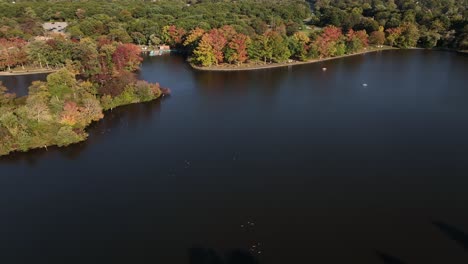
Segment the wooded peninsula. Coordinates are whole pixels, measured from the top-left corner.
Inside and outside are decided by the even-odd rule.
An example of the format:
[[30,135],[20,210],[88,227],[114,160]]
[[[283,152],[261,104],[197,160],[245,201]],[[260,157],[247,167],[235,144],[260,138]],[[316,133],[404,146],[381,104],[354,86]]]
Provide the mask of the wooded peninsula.
[[468,51],[467,1],[445,0],[272,0],[119,0],[115,1],[79,0],[16,0],[0,0],[0,72],[11,73],[19,72],[54,71],[45,82],[33,82],[27,97],[17,98],[0,85],[0,155],[53,145],[64,146],[86,139],[85,127],[103,117],[103,111],[122,105],[153,100],[168,92],[158,85],[137,80],[133,73],[140,67],[142,50],[157,50],[164,46],[186,55],[191,65],[199,69],[253,69],[276,65],[299,64],[394,47],[399,48],[431,48]]
[[[142,59],[139,47],[133,44],[124,44],[110,40],[104,37],[97,40],[86,38],[78,42],[62,37],[56,37],[45,42],[33,42],[46,46],[51,47],[51,51],[61,52],[70,56],[63,62],[65,67],[47,76],[47,82],[36,81],[30,86],[28,96],[17,98],[0,83],[0,155],[4,155],[14,151],[25,151],[35,148],[46,148],[53,145],[65,146],[85,140],[88,135],[84,129],[92,122],[104,118],[103,111],[128,104],[150,101],[160,97],[161,95],[169,93],[168,89],[161,88],[159,85],[136,79],[133,71],[137,70]],[[29,43],[28,48],[35,44]]]

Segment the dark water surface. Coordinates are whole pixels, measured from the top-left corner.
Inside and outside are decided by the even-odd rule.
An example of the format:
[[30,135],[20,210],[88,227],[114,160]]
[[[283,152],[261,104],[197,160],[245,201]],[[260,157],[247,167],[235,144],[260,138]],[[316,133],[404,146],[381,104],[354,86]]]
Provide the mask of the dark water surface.
[[44,74],[38,73],[40,74],[34,74],[15,76],[0,76],[0,82],[2,82],[4,86],[6,86],[10,92],[14,92],[17,96],[24,96],[28,94],[28,89],[32,82],[38,80],[45,81],[48,74]]
[[192,71],[180,57],[171,56],[147,58],[144,62],[140,77],[171,88],[173,96],[160,101],[119,108],[91,127],[89,141],[67,148],[18,153],[0,159],[0,263],[121,263],[202,264],[204,259],[229,256],[231,263],[254,263],[235,259],[245,257],[231,251],[237,249],[250,251],[263,264],[321,263],[468,263],[468,56],[453,53],[421,51],[386,51],[316,64],[251,72],[212,73]]

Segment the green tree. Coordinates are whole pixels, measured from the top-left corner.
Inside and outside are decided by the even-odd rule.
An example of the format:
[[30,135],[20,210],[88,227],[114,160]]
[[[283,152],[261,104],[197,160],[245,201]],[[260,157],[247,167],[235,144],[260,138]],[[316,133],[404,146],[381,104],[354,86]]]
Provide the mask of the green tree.
[[401,34],[399,39],[398,40],[398,45],[401,47],[407,48],[412,47],[416,47],[418,41],[420,36],[418,27],[413,23],[406,23],[402,25],[402,34]]
[[55,138],[56,142],[56,143],[59,147],[63,146],[67,146],[74,143],[81,141],[85,139],[85,136],[81,135],[78,135],[75,131],[74,132],[72,127],[68,126],[62,126],[59,130]]
[[289,59],[291,53],[288,47],[287,42],[279,33],[272,31],[267,34],[270,44],[272,48],[272,57],[273,61],[278,62],[283,62]]
[[72,60],[79,63],[79,67],[80,73],[87,77],[100,73],[101,71],[99,60],[98,48],[94,40],[90,38],[82,38],[80,42],[73,45],[71,53],[72,53]]
[[211,44],[210,36],[208,34],[204,34],[200,41],[198,47],[194,50],[193,55],[193,60],[196,64],[204,66],[211,66],[217,62],[216,56],[215,56],[213,48]]
[[132,43],[133,41],[132,37],[129,36],[127,32],[124,29],[118,28],[114,29],[111,29],[109,32],[108,36],[113,40],[118,41],[124,43]]
[[309,47],[308,45],[310,41],[309,37],[304,33],[302,32],[296,32],[290,39],[290,49],[293,57],[299,60],[304,61],[308,59],[308,51]]
[[16,95],[12,93],[8,93],[8,89],[3,85],[1,81],[0,82],[0,107],[10,105],[13,103],[13,99],[17,96]]
[[47,76],[47,85],[51,95],[60,99],[68,98],[72,96],[76,99],[76,93],[74,93],[74,90],[76,83],[75,75],[65,68],[60,70]]
[[256,60],[262,60],[266,65],[267,61],[267,60],[272,61],[273,53],[273,48],[269,39],[267,35],[263,34],[256,37],[248,49],[248,54],[251,59]]

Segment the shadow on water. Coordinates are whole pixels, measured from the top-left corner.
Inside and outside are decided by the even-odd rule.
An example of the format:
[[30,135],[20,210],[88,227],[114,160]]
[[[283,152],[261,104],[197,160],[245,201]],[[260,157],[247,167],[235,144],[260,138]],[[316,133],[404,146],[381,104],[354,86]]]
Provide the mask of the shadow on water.
[[385,264],[406,264],[406,262],[404,262],[398,258],[382,252],[377,250],[375,252],[379,259]]
[[167,100],[171,97],[164,97],[164,98],[149,102],[124,106],[115,109],[104,113],[104,118],[97,122],[92,123],[86,130],[89,135],[88,139],[83,142],[60,148],[55,146],[49,147],[48,148],[34,149],[27,152],[15,152],[3,157],[0,157],[0,164],[15,164],[21,161],[23,161],[30,165],[34,165],[44,158],[50,155],[59,155],[69,160],[73,160],[77,158],[90,146],[103,139],[115,130],[121,128],[133,127],[141,123],[149,122],[149,121],[155,114],[160,112],[162,100]]
[[257,264],[260,262],[252,254],[246,251],[238,249],[228,252],[224,258],[217,254],[213,249],[198,247],[194,247],[189,249],[189,264]]
[[[438,228],[441,232],[461,246],[468,251],[468,234],[458,228],[444,222],[440,221],[435,221],[431,223]],[[385,264],[406,264],[408,263],[403,261],[397,257],[393,256],[378,250],[375,250],[375,253],[380,260]]]
[[468,234],[459,229],[458,228],[446,223],[439,221],[432,222],[440,231],[460,245],[466,250],[468,251]]

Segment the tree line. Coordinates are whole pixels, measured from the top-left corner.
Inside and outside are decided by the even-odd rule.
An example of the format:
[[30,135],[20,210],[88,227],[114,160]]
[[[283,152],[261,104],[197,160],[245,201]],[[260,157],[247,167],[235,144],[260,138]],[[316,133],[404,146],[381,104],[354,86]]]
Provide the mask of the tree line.
[[356,53],[366,50],[370,44],[376,46],[385,45],[403,47],[413,47],[417,41],[419,36],[415,25],[407,23],[398,27],[385,29],[381,27],[369,34],[364,30],[357,30],[349,29],[345,31],[341,28],[333,26],[327,26],[319,30],[307,33],[303,31],[298,31],[289,36],[283,28],[268,29],[262,34],[257,34],[250,36],[237,32],[232,26],[225,26],[207,31],[200,28],[196,28],[188,32],[175,26],[168,26],[169,42],[176,47],[186,50],[191,56],[191,62],[197,65],[204,66],[218,65],[222,63],[227,63],[239,65],[246,62],[281,63],[291,59],[301,61],[339,56]]
[[12,38],[17,37],[27,40],[44,33],[40,23],[47,21],[69,21],[68,33],[74,38],[97,37],[108,34],[113,40],[129,43],[155,45],[167,42],[167,25],[173,25],[188,32],[196,28],[207,31],[229,25],[238,32],[251,37],[264,34],[268,29],[283,27],[289,37],[297,31],[306,31],[308,35],[316,26],[321,28],[331,25],[342,28],[345,33],[351,28],[355,31],[366,30],[368,35],[382,27],[386,30],[400,28],[404,30],[410,28],[417,37],[415,41],[404,41],[400,35],[396,37],[396,45],[400,47],[415,46],[430,48],[436,47],[463,50],[468,50],[468,21],[467,0],[344,0],[278,0],[274,1],[260,0],[161,0],[154,1],[136,0],[119,0],[110,2],[93,0],[82,1],[42,0],[18,0],[14,3],[3,0],[0,4],[0,38]]
[[[395,34],[397,39],[400,38],[398,28],[410,30],[417,35],[414,41],[407,42],[404,40],[400,40],[399,47],[416,46],[426,48],[432,48],[436,47],[463,50],[468,50],[468,1],[464,0],[344,0],[312,0],[311,5],[313,12],[311,23],[319,26],[332,25],[339,26],[346,30],[351,28],[355,30],[359,30],[364,29],[368,32],[376,31],[381,25],[386,29],[398,29],[390,34]],[[412,28],[408,29],[406,25],[411,25]]]
[[241,33],[237,33],[233,27],[226,26],[206,32],[198,28],[191,31],[186,35],[182,44],[187,47],[193,50],[191,59],[193,63],[203,66],[219,65],[221,63],[229,63],[239,65],[247,61],[260,61],[264,63],[278,63],[293,59],[303,61],[313,58],[323,58],[343,55],[357,52],[367,48],[370,39],[364,30],[359,31],[355,31],[351,29],[344,35],[341,29],[333,26],[326,27],[312,39],[303,32],[296,32],[290,36],[275,30],[268,31],[260,35],[256,35],[252,38]]

